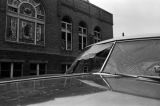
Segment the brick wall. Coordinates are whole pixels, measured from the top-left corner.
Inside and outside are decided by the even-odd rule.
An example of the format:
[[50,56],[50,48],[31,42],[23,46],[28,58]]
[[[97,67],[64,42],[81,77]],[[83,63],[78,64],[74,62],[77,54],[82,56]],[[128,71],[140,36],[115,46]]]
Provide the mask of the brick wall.
[[[73,52],[71,54],[75,56],[81,52],[81,51],[78,50],[78,25],[80,21],[84,21],[87,25],[88,31],[88,35],[92,35],[93,35],[93,31],[95,27],[95,26],[99,26],[101,28],[102,38],[103,40],[113,38],[113,29],[112,24],[113,26],[113,18],[112,14],[109,13],[99,8],[94,5],[87,2],[85,2],[82,0],[61,0],[61,5],[57,8],[60,8],[58,14],[61,18],[66,15],[70,16],[73,22]],[[93,43],[89,36],[88,37],[88,42],[89,44]],[[61,52],[62,54],[66,52]]]
[[[82,0],[48,0],[42,1],[43,4],[45,9],[46,15],[46,21],[45,34],[46,42],[45,47],[35,46],[36,45],[21,44],[6,42],[4,42],[5,33],[6,15],[5,8],[6,0],[1,0],[1,9],[0,13],[1,19],[0,25],[2,26],[0,30],[0,34],[3,36],[0,36],[1,44],[2,44],[1,48],[15,49],[24,51],[24,47],[26,51],[43,52],[51,53],[55,54],[66,55],[73,56],[71,55],[77,56],[78,53],[79,55],[78,44],[78,35],[77,37],[78,29],[78,25],[80,21],[82,21],[86,22],[88,29],[88,33],[89,35],[93,35],[93,30],[95,26],[99,26],[101,28],[102,32],[102,38],[105,39],[112,38],[113,36],[113,30],[112,25],[113,23],[112,14],[109,13],[99,8],[92,4],[87,3]],[[61,38],[60,23],[63,16],[64,16],[67,15],[71,17],[73,22],[73,51],[71,52],[66,52],[61,49]],[[88,40],[89,43],[91,43],[91,40]]]
[[0,0],[0,45],[2,45],[4,41],[5,36],[3,35],[5,35],[6,21],[6,7],[5,3],[6,5],[6,0]]
[[[82,0],[41,0],[42,3],[45,9],[45,39],[45,46],[39,46],[27,44],[22,44],[18,43],[8,42],[5,41],[6,17],[6,4],[7,0],[0,0],[0,47],[0,51],[15,51],[17,55],[12,54],[8,57],[8,54],[3,54],[3,58],[17,58],[19,57],[23,60],[28,60],[27,58],[23,56],[27,52],[29,60],[30,59],[34,59],[43,60],[43,58],[37,58],[43,56],[44,60],[48,60],[49,62],[48,67],[49,73],[55,72],[60,69],[60,66],[61,62],[68,61],[71,63],[78,54],[82,52],[78,50],[78,29],[79,23],[80,21],[84,21],[87,25],[88,31],[88,43],[91,44],[92,42],[91,36],[92,37],[95,26],[99,26],[101,29],[102,37],[103,41],[104,39],[108,39],[113,37],[113,19],[112,14],[109,13],[92,4],[85,2]],[[70,17],[71,17],[73,24],[72,22],[73,28],[73,49],[72,51],[68,51],[62,50],[61,45],[61,19],[66,15]],[[44,54],[42,55],[35,55],[37,54]],[[2,56],[0,56],[0,59],[2,59]]]

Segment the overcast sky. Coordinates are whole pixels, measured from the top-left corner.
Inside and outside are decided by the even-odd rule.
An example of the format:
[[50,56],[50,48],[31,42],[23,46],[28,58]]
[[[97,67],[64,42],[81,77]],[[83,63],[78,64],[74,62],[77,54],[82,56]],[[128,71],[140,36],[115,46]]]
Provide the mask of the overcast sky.
[[134,37],[138,35],[139,36],[144,36],[146,33],[148,37],[149,33],[154,34],[160,33],[160,0],[89,0],[91,3],[96,5],[100,7],[113,14],[114,25],[113,27],[114,33],[114,37],[118,38],[121,37],[122,33],[123,32],[124,32],[126,37]]

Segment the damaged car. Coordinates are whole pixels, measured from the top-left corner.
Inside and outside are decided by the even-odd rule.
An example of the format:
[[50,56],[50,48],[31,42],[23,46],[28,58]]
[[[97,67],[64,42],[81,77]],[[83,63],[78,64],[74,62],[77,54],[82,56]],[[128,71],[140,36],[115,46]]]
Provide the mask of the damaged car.
[[160,106],[160,37],[148,37],[146,38],[123,39],[119,40],[108,40],[99,42],[91,45],[87,47],[81,55],[77,57],[71,66],[65,74],[57,75],[48,75],[41,77],[25,79],[0,82],[0,93],[1,91],[0,100],[1,98],[0,105],[13,106],[21,105],[32,106]]

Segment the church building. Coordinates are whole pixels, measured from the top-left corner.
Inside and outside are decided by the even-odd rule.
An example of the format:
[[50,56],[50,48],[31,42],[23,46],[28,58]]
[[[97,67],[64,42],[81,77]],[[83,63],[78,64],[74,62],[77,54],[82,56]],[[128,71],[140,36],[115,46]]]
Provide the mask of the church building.
[[73,61],[83,50],[86,46],[100,41],[113,38],[113,15],[105,10],[102,9],[91,3],[87,0],[0,0],[0,79],[5,78],[9,78],[11,79],[19,77],[32,76],[38,76],[46,74],[64,74],[65,72],[70,66]]

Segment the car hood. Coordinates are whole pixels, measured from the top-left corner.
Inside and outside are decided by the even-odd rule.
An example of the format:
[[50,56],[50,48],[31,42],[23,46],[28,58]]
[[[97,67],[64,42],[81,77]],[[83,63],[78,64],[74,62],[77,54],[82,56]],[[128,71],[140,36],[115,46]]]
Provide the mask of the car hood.
[[29,105],[30,106],[61,106],[158,106],[160,105],[160,101],[158,100],[153,99],[149,98],[139,97],[127,94],[120,93],[111,91],[103,91],[105,92],[100,92],[98,93],[85,95],[79,96],[70,97],[62,98],[56,98],[55,100],[42,103]]
[[23,79],[10,82],[0,83],[0,105],[5,106],[15,106],[19,105],[32,106],[107,106],[105,105],[114,106],[160,106],[160,91],[159,93],[160,86],[159,82],[141,79],[126,77],[120,77],[100,75],[90,74],[81,74],[79,75],[73,75],[51,76],[46,76],[41,78],[27,79]]

